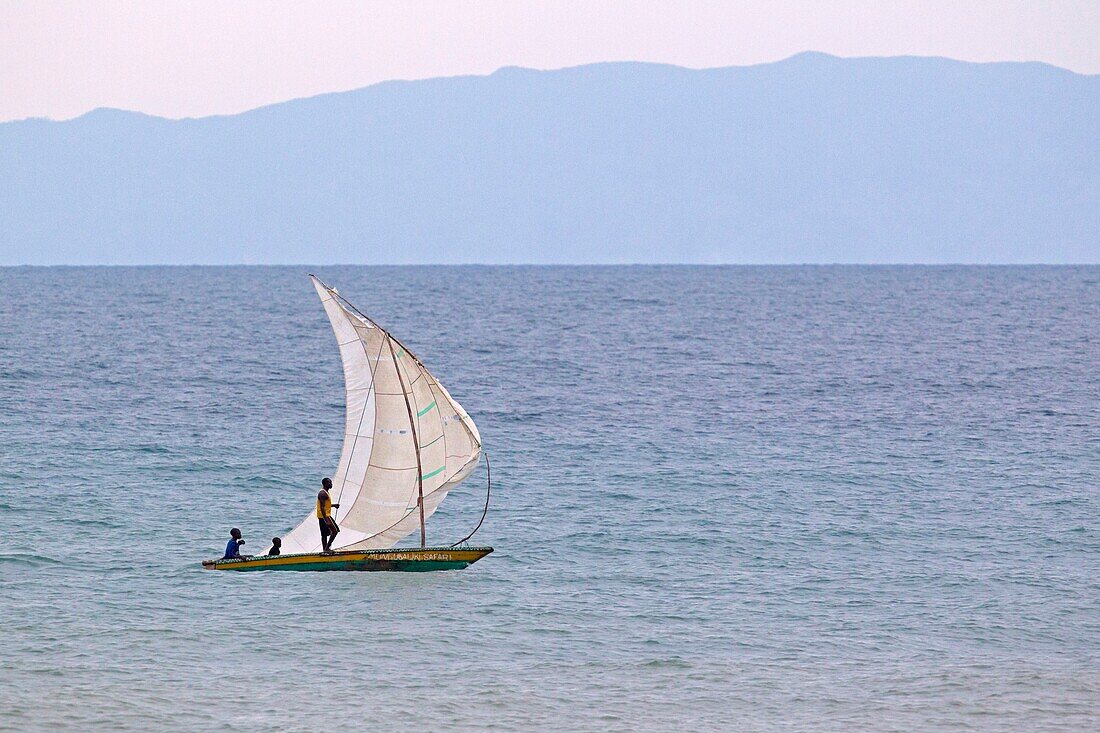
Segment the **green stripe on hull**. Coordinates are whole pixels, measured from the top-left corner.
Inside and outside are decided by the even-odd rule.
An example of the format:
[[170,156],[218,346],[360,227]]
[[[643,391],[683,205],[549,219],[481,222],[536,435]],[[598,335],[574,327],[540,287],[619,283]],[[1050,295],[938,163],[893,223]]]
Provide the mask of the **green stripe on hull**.
[[280,565],[271,565],[247,566],[233,569],[239,572],[264,571],[378,571],[421,572],[465,569],[470,563],[463,561],[439,561],[399,560],[372,560],[368,561],[352,561],[286,564]]

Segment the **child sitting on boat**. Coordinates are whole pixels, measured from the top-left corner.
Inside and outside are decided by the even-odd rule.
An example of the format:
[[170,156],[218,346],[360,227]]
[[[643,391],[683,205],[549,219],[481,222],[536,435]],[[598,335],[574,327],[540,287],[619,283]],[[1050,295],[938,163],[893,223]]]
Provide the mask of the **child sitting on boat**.
[[276,556],[280,555],[281,551],[281,537],[272,537],[272,545],[267,554],[270,556]]
[[231,538],[227,544],[225,553],[222,559],[231,559],[241,557],[240,548],[245,542],[242,538],[241,529],[233,527],[230,532]]

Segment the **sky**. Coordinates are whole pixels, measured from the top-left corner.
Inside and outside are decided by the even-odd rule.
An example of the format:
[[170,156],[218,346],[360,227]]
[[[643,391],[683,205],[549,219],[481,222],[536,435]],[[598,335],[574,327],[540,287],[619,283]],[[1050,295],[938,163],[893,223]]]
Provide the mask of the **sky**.
[[478,2],[227,2],[223,0],[82,2],[78,0],[0,0],[0,121],[30,117],[71,118],[98,107],[118,107],[173,118],[233,113],[289,99],[357,88],[385,80],[489,73],[505,65],[550,69],[601,61],[653,61],[695,68],[765,63],[811,49],[841,56],[937,55],[972,61],[1041,61],[1086,74],[1100,73],[1100,2],[898,1],[643,2],[576,0],[537,3],[514,0]]

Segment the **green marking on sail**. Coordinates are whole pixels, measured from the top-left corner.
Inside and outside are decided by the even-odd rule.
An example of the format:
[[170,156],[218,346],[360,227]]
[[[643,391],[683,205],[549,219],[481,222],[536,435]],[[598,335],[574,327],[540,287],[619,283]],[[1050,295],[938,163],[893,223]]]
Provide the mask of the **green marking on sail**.
[[444,471],[446,467],[445,466],[437,469],[427,474],[422,475],[422,480],[425,480],[434,476]]
[[433,400],[428,406],[421,410],[417,413],[417,417],[423,416],[432,409],[436,406],[436,401]]

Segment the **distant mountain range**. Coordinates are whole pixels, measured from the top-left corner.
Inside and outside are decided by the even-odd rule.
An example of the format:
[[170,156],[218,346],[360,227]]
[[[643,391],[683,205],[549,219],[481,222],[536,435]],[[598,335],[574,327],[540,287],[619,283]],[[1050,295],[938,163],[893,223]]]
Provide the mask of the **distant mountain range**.
[[964,262],[969,263],[1100,262],[1100,79],[1036,63],[975,64],[936,58],[837,58],[809,52],[774,64],[701,70],[637,63],[605,63],[553,71],[504,68],[489,76],[386,82],[363,89],[286,102],[236,115],[174,120],[102,108],[70,121],[27,120],[0,124],[0,264],[289,263],[623,263]]

